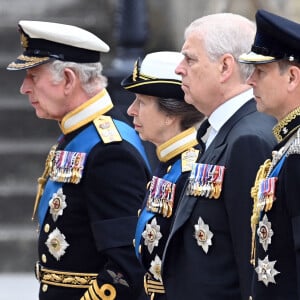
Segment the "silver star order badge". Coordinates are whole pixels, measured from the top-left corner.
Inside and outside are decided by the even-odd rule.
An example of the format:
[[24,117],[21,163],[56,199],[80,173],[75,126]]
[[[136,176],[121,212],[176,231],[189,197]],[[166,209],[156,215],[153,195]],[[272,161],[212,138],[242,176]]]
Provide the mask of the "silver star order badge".
[[65,254],[65,251],[66,249],[69,245],[66,240],[64,235],[62,234],[58,228],[54,229],[49,235],[47,240],[45,243],[47,246],[50,253],[55,257],[57,261]]
[[56,193],[53,193],[52,197],[49,202],[50,212],[50,213],[52,216],[54,223],[58,218],[58,217],[62,215],[63,214],[63,210],[67,207],[66,200],[65,202],[66,197],[63,193],[63,192],[62,188],[59,188]]
[[258,275],[258,281],[262,281],[267,287],[270,282],[276,284],[274,277],[278,274],[280,273],[274,267],[274,266],[277,261],[269,261],[268,256],[267,256],[262,260],[258,259],[258,265],[255,269]]
[[274,234],[272,229],[271,228],[271,222],[269,222],[266,213],[263,218],[259,223],[259,228],[258,226],[257,233],[259,238],[259,242],[261,243],[264,250],[267,251],[269,243],[270,245],[271,243],[271,238],[273,235]]
[[161,281],[162,283],[161,270],[161,260],[158,255],[156,255],[154,260],[151,261],[151,266],[149,270],[152,274],[155,279]]
[[213,234],[209,229],[209,225],[205,224],[201,217],[199,217],[198,222],[199,223],[194,225],[195,231],[194,237],[196,238],[197,242],[198,245],[201,246],[205,253],[209,252],[208,251],[209,246],[213,245],[212,244],[212,240]]
[[146,226],[145,230],[142,234],[142,235],[144,239],[144,243],[147,247],[150,254],[152,253],[155,246],[158,246],[159,242],[160,238],[161,240],[162,235],[160,231],[160,227],[161,226],[157,225],[157,221],[156,218],[153,218],[150,224],[146,224]]

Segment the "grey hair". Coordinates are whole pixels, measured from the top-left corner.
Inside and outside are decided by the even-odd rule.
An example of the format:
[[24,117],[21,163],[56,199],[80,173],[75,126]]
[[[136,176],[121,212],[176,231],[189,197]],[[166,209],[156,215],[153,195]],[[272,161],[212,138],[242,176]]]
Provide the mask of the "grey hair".
[[54,60],[54,61],[50,63],[50,70],[53,76],[53,80],[56,82],[60,82],[63,78],[64,74],[63,73],[66,68],[72,69],[78,76],[83,88],[87,94],[91,97],[98,93],[101,90],[107,86],[107,78],[102,75],[102,71],[103,67],[100,62],[94,63],[83,63],[67,62],[58,60]]
[[180,118],[180,125],[182,130],[185,130],[193,126],[197,126],[197,122],[198,124],[204,117],[204,115],[197,110],[193,105],[189,104],[182,100],[175,99],[169,98],[158,98],[158,105],[160,110],[171,116],[175,116]]
[[240,55],[249,51],[254,41],[256,29],[255,23],[240,15],[229,13],[219,13],[217,14],[208,15],[195,20],[185,29],[185,39],[191,32],[198,32],[201,38],[202,36],[204,41],[204,46],[207,52],[209,58],[213,61],[215,61],[223,55],[227,53],[231,54],[234,58],[239,68],[241,79],[245,80],[250,76],[253,71],[253,65],[249,64],[242,64],[237,62]]

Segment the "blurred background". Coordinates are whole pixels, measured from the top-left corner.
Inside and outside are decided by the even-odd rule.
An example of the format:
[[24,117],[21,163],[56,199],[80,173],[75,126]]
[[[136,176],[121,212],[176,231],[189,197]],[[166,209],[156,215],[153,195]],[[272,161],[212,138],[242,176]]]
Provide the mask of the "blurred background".
[[[21,49],[17,27],[18,21],[22,19],[57,22],[80,26],[95,33],[111,46],[111,52],[102,56],[105,74],[109,80],[108,88],[115,104],[120,106],[126,114],[127,105],[133,100],[133,95],[120,89],[120,81],[132,71],[134,61],[148,52],[163,50],[180,50],[183,42],[184,29],[192,20],[207,14],[219,12],[229,12],[238,13],[253,20],[257,9],[262,8],[289,18],[295,21],[300,21],[300,0],[185,0],[56,0],[13,0],[1,0],[0,9],[0,122],[0,157],[1,163],[0,190],[0,284],[2,292],[0,299],[37,299],[37,284],[34,278],[33,270],[37,255],[36,251],[37,225],[31,218],[36,188],[36,179],[43,171],[45,158],[51,145],[60,133],[56,122],[37,119],[33,110],[28,103],[27,97],[19,95],[19,88],[24,75],[23,71],[10,72],[5,69],[8,63],[21,53]],[[155,166],[156,161],[153,149],[149,144],[145,144],[152,165]]]

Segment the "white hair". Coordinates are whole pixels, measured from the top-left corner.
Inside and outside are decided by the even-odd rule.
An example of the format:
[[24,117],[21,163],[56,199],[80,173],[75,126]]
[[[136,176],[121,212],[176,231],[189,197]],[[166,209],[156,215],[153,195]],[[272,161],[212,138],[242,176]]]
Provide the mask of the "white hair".
[[57,60],[55,60],[49,64],[50,70],[53,76],[54,81],[59,82],[63,79],[63,72],[65,68],[69,68],[73,70],[78,76],[83,88],[87,94],[91,97],[98,93],[99,91],[107,86],[107,78],[102,75],[102,71],[103,67],[100,62],[94,63],[82,63],[68,62]]
[[229,13],[218,13],[216,14],[208,15],[195,20],[185,29],[185,38],[193,32],[198,32],[204,42],[204,46],[207,52],[209,58],[213,61],[217,60],[218,58],[227,53],[231,54],[234,58],[239,66],[241,79],[245,80],[249,77],[253,70],[253,66],[250,64],[241,64],[237,62],[240,55],[249,51],[254,41],[256,27],[255,23],[240,15]]

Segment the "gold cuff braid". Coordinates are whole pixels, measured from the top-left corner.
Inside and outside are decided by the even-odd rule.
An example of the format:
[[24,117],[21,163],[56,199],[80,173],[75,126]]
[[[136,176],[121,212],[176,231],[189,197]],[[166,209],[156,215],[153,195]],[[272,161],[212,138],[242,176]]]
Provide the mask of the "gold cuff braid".
[[154,299],[156,293],[157,294],[165,294],[165,290],[162,282],[159,281],[152,278],[151,274],[147,273],[144,276],[144,288],[147,295],[149,295],[151,300]]
[[39,281],[46,284],[64,287],[75,288],[89,288],[92,283],[96,278],[98,274],[94,273],[86,273],[68,272],[52,270],[40,266],[37,262],[36,267],[36,276]]
[[114,286],[110,284],[103,284],[100,288],[98,285],[96,280],[94,280],[89,288],[81,298],[80,300],[112,300],[116,299],[116,290]]

